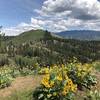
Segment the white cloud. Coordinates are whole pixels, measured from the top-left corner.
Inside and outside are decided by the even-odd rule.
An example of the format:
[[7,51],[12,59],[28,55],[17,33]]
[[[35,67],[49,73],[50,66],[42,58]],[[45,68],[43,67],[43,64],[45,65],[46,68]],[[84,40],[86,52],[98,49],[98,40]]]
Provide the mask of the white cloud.
[[40,15],[44,17],[48,17],[52,19],[49,20],[53,20],[56,19],[56,20],[53,26],[52,27],[56,26],[55,27],[58,29],[56,30],[60,30],[60,29],[57,28],[62,28],[61,30],[73,29],[85,29],[96,30],[100,30],[99,25],[100,27],[100,2],[97,0],[47,0],[45,1],[44,2],[42,7],[39,11],[38,9],[36,10],[35,11],[40,14]]
[[2,32],[6,33],[6,35],[17,35],[25,31],[31,30],[34,29],[34,30],[38,29],[42,29],[46,30],[46,29],[52,32],[57,32],[62,31],[67,29],[66,26],[66,24],[62,25],[61,25],[63,22],[63,20],[58,20],[60,21],[56,20],[58,21],[53,20],[49,20],[41,19],[31,18],[31,23],[21,23],[15,27],[5,28],[2,29]]
[[42,29],[46,30],[46,29],[52,32],[56,32],[63,31],[71,29],[85,29],[100,30],[99,25],[100,27],[100,2],[97,0],[45,0],[43,4],[43,5],[40,10],[38,9],[33,10],[39,14],[37,17],[33,18],[31,18],[30,23],[21,23],[15,27],[5,28],[3,30],[6,34],[7,35],[15,35],[23,32],[29,30],[34,29]]
[[48,16],[52,15],[55,16],[53,15],[59,16],[66,17],[64,16],[69,17],[70,17],[78,19],[87,20],[100,18],[100,2],[97,0],[46,0],[43,4],[42,9],[40,10],[34,10],[36,11],[42,15],[48,15]]
[[7,35],[17,35],[21,33],[26,31],[34,29],[33,30],[39,29],[43,29],[40,24],[41,24],[40,20],[39,23],[36,23],[36,22],[35,18],[33,22],[33,17],[31,20],[31,23],[21,23],[18,25],[14,27],[9,27],[11,28],[7,27],[9,28],[3,28],[2,31],[3,32]]

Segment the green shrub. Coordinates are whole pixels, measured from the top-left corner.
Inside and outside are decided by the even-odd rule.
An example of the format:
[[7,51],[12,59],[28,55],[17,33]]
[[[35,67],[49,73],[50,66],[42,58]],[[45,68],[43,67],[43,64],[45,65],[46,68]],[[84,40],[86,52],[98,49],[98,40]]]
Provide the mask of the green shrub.
[[36,60],[31,58],[19,56],[16,56],[15,58],[15,62],[18,67],[19,65],[19,70],[22,70],[23,68],[27,68],[31,70],[35,68],[34,66],[36,62]]
[[4,55],[0,55],[0,66],[8,65],[9,63],[8,57]]
[[95,63],[94,61],[93,66],[96,70],[100,72],[100,61],[96,62]]
[[26,49],[24,50],[23,53],[24,56],[33,57],[34,54],[33,49],[34,48],[29,47],[28,48],[24,48]]
[[2,68],[0,68],[0,88],[8,87],[11,83],[13,79],[12,75],[12,71],[9,67],[8,69],[6,66]]
[[88,94],[87,92],[87,96],[83,99],[86,100],[100,100],[100,92],[96,90],[94,91],[90,91]]
[[86,89],[91,89],[91,87],[95,85],[97,82],[96,78],[95,77],[92,73],[92,65],[90,64],[86,64],[82,65],[81,63],[72,64],[74,63],[70,64],[67,66],[68,74],[68,76],[72,79],[74,83],[78,85],[78,89],[82,90],[85,86]]

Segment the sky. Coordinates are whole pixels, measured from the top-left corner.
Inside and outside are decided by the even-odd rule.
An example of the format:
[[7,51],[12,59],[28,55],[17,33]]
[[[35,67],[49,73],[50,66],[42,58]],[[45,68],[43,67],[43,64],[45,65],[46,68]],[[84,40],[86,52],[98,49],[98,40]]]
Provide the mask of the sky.
[[7,35],[17,35],[25,31],[31,30],[32,29],[36,30],[37,29],[42,29],[47,30],[53,32],[59,32],[69,30],[100,30],[100,0],[8,0],[0,0],[0,27],[1,25],[3,26],[2,31],[3,32]]

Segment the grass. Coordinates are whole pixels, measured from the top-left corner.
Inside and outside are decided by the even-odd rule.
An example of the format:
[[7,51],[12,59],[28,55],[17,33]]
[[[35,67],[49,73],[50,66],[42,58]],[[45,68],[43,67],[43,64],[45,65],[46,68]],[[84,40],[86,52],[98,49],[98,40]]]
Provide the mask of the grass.
[[93,67],[98,71],[100,72],[100,61],[95,62],[93,63]]
[[21,34],[11,39],[13,43],[17,43],[18,44],[31,41],[36,40],[38,40],[44,37],[45,31],[39,30],[30,30],[32,31],[28,31]]
[[18,77],[12,82],[11,86],[7,87],[8,88],[2,89],[0,91],[0,100],[33,100],[33,96],[32,98],[33,92],[37,86],[38,87],[40,84],[40,82],[43,76],[37,75],[35,76],[30,76]]
[[24,90],[22,91],[15,91],[11,96],[7,97],[3,98],[5,97],[0,97],[0,100],[33,100],[33,95],[32,97],[33,91],[34,90]]

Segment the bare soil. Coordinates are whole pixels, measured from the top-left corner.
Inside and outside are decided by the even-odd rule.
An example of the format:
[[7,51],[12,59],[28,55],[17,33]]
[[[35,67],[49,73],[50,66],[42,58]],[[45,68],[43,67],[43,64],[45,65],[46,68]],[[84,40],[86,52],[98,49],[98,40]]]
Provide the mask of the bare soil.
[[33,89],[33,90],[40,85],[40,82],[43,76],[27,76],[23,77],[18,77],[12,82],[11,86],[5,88],[0,90],[0,97],[7,97],[11,95],[12,93],[25,90]]

